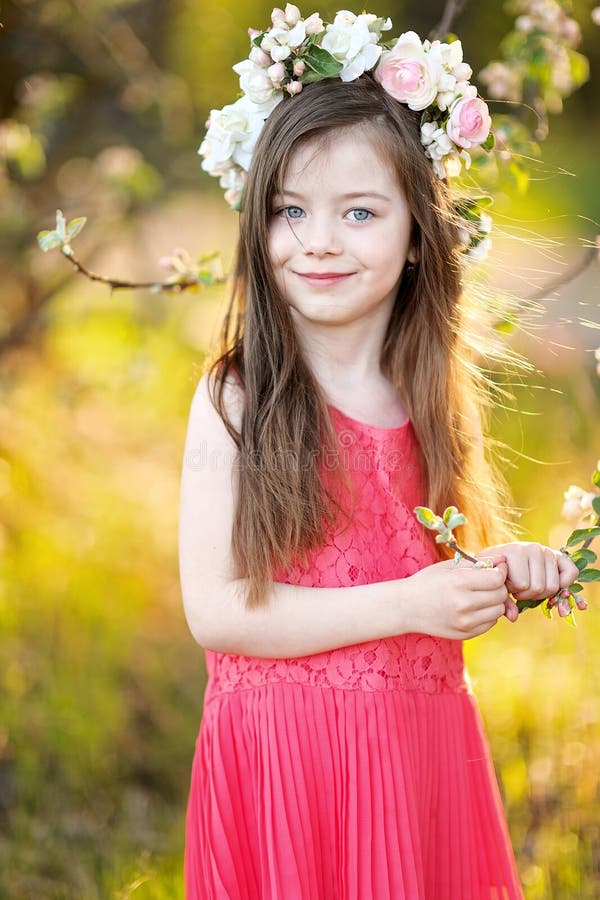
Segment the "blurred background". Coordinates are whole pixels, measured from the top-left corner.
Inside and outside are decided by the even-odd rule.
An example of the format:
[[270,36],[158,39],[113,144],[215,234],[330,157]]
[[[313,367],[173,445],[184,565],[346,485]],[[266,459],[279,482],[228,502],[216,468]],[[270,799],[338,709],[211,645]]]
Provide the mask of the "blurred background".
[[[233,100],[239,87],[231,66],[248,55],[247,26],[266,28],[272,5],[253,0],[26,0],[1,4],[0,20],[0,898],[183,898],[182,863],[185,804],[205,682],[203,651],[190,636],[182,610],[177,561],[178,492],[187,414],[206,352],[214,339],[226,297],[219,285],[180,293],[113,290],[76,273],[58,250],[43,254],[36,241],[37,231],[54,228],[56,209],[88,220],[73,249],[92,271],[115,278],[149,281],[166,277],[160,261],[181,246],[194,257],[217,250],[227,272],[236,236],[237,214],[228,209],[216,180],[201,171],[197,150],[209,111]],[[590,609],[577,615],[577,628],[535,610],[465,645],[469,669],[486,723],[527,900],[589,900],[600,897],[600,723],[598,642],[600,638],[600,593],[595,584],[586,591]],[[492,425],[526,538],[559,547],[572,528],[560,518],[564,490],[573,483],[592,491],[589,477],[600,455],[600,383],[593,352],[599,344],[599,267],[594,267],[525,310],[518,327],[502,339],[529,361],[529,371],[492,370],[494,381],[513,396],[496,409]],[[503,184],[493,207],[495,245],[484,270],[486,290],[528,298],[568,270],[596,238],[600,216],[598,67],[600,28],[592,21],[593,2],[571,4],[584,36],[579,50],[590,59],[591,77],[553,117],[529,184]],[[467,3],[454,25],[475,74],[497,55],[499,43],[515,22],[510,10],[491,0]],[[374,12],[393,17],[393,35],[411,29],[425,37],[440,18],[444,2],[381,2]],[[327,3],[317,10],[330,21],[338,7]]]

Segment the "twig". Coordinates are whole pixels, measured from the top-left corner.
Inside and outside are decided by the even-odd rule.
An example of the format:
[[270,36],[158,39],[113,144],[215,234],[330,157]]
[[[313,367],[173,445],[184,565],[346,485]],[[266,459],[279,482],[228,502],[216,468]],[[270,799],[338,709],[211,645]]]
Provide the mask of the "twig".
[[[131,289],[144,288],[150,288],[167,291],[180,292],[189,288],[203,283],[197,279],[189,278],[174,282],[170,281],[162,282],[153,281],[149,282],[135,282],[130,280],[109,278],[93,272],[77,259],[69,246],[67,251],[61,247],[61,252],[72,262],[73,267],[91,280],[107,284],[111,287],[111,290],[127,288]],[[211,284],[225,283],[227,276],[212,276]]]
[[460,14],[466,4],[467,0],[447,0],[440,20],[430,33],[430,39],[432,40],[445,38],[449,32],[456,16]]
[[568,268],[563,274],[545,285],[531,296],[529,300],[538,300],[542,299],[559,288],[572,281],[599,260],[600,251],[598,247],[594,246],[586,249],[581,259]]

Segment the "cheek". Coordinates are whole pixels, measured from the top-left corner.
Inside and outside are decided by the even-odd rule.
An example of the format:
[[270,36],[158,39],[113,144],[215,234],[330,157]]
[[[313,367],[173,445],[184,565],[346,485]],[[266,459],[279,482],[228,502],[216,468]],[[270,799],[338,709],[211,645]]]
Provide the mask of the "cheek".
[[283,263],[290,256],[290,238],[289,229],[281,229],[281,222],[277,221],[270,227],[268,238],[268,253],[272,264],[275,268]]

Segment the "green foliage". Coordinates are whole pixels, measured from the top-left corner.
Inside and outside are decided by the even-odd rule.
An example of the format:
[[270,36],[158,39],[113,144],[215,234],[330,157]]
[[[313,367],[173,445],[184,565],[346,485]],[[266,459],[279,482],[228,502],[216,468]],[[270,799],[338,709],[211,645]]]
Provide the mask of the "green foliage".
[[61,209],[56,211],[56,227],[53,231],[43,230],[38,233],[37,238],[40,248],[45,252],[52,248],[59,247],[68,254],[70,242],[81,230],[87,221],[86,217],[77,217],[67,224]]

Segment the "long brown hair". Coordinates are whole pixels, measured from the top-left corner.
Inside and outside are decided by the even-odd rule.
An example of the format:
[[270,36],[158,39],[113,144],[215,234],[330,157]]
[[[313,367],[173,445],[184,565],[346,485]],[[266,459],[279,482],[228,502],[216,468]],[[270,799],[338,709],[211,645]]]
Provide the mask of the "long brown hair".
[[[507,519],[509,490],[489,452],[490,442],[484,439],[486,414],[492,404],[487,383],[470,342],[461,287],[457,220],[448,186],[436,176],[419,140],[419,114],[391,98],[368,73],[349,83],[333,77],[305,87],[301,94],[283,100],[268,117],[255,148],[244,197],[232,291],[215,356],[207,364],[213,401],[237,446],[237,494],[231,548],[237,575],[248,579],[247,609],[264,604],[273,572],[295,561],[306,561],[308,552],[322,545],[326,528],[345,512],[326,489],[317,462],[323,446],[335,455],[335,434],[322,391],[301,351],[285,299],[278,290],[268,257],[268,237],[274,195],[280,191],[292,155],[302,143],[326,141],[342,129],[363,128],[395,172],[404,191],[413,219],[412,241],[419,262],[404,271],[381,350],[380,369],[402,398],[421,449],[424,487],[422,503],[439,513],[452,504],[465,513],[469,522],[456,532],[460,542],[473,550],[515,538],[515,526]],[[229,419],[223,397],[224,380],[232,381],[232,368],[244,385],[244,410],[239,434]],[[442,559],[451,555],[445,545],[435,544],[432,532],[424,532]],[[340,477],[349,486],[348,476],[340,466]]]

